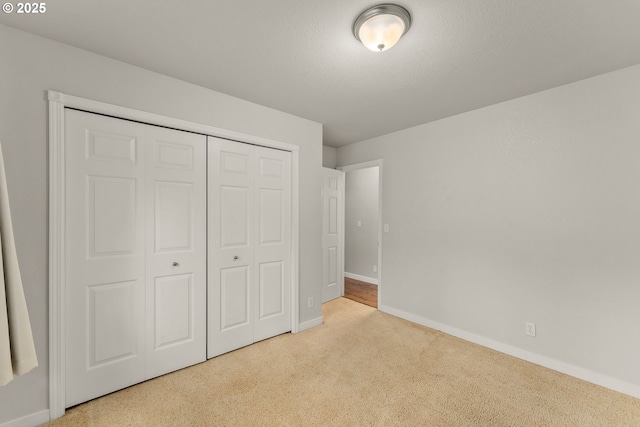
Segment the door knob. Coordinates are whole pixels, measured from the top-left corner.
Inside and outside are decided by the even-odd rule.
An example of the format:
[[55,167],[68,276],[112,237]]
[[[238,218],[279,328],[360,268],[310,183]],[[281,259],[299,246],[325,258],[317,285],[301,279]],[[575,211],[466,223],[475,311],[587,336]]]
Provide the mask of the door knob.
[[234,256],[233,259],[234,261],[239,259],[239,257],[238,256]]
[[173,267],[175,267],[179,266],[179,263],[174,261],[172,264]]

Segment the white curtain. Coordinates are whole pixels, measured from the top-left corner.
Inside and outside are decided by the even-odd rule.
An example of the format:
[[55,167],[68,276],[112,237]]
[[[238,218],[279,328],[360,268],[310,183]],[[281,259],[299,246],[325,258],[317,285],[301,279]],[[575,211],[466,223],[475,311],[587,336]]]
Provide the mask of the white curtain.
[[17,375],[23,374],[38,366],[37,358],[22,284],[14,241],[6,179],[2,150],[0,144],[0,246],[1,250],[0,263],[0,386],[7,384]]

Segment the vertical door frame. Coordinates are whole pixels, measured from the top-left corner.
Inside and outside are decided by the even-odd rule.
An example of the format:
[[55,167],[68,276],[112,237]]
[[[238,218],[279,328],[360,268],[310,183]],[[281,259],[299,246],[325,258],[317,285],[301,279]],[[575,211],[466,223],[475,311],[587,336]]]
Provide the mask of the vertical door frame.
[[[377,259],[378,269],[378,307],[382,306],[383,285],[383,270],[382,265],[383,243],[383,222],[382,218],[383,212],[383,160],[380,159],[338,167],[337,169],[345,172],[344,182],[345,182],[344,194],[346,197],[346,173],[373,167],[378,167],[378,222],[377,226],[378,234]],[[346,212],[346,201],[343,210],[343,212]],[[346,253],[346,241],[345,243],[345,255]],[[346,229],[345,231],[345,239],[346,237]]]
[[55,91],[48,91],[48,116],[49,196],[49,373],[49,413],[50,419],[60,418],[65,412],[65,348],[66,330],[64,304],[66,297],[65,285],[66,281],[65,202],[66,198],[65,177],[65,107],[138,122],[227,139],[291,152],[292,156],[291,269],[291,325],[293,333],[299,332],[299,316],[299,146],[251,135],[105,103],[69,95]]

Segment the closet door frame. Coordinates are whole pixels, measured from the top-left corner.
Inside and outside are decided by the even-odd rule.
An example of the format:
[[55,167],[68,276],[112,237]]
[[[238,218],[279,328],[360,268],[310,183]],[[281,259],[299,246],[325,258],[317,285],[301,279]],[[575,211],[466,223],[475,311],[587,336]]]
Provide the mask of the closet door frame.
[[291,152],[292,190],[291,195],[292,205],[291,218],[291,321],[292,333],[298,332],[300,323],[299,318],[299,147],[291,144],[178,119],[74,96],[55,91],[48,91],[48,101],[49,139],[48,143],[49,165],[49,404],[49,415],[52,420],[63,416],[65,412],[65,350],[66,328],[64,307],[66,278],[65,205],[66,192],[65,183],[65,109],[69,108],[159,126],[232,140]]

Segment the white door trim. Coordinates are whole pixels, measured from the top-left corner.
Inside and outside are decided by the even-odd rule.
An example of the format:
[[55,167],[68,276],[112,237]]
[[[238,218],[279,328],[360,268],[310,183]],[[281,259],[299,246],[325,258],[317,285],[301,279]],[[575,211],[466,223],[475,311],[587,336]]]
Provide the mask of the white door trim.
[[65,412],[65,315],[64,310],[66,273],[65,268],[65,199],[66,195],[65,180],[65,151],[64,108],[71,108],[149,124],[183,130],[291,152],[292,156],[292,222],[291,245],[291,276],[292,332],[296,333],[300,330],[299,313],[299,190],[299,147],[295,145],[260,137],[137,110],[73,96],[54,91],[48,91],[49,125],[49,389],[50,419],[60,418]]
[[[346,173],[358,170],[377,166],[379,174],[378,185],[378,263],[378,308],[383,304],[382,294],[383,296],[383,288],[382,284],[383,280],[382,250],[383,244],[383,222],[382,218],[383,212],[383,160],[381,159],[371,161],[363,162],[340,167],[336,168]],[[345,177],[345,186],[346,184],[346,175]]]

